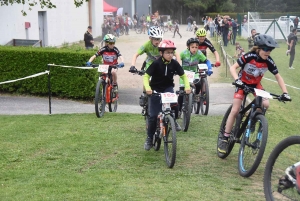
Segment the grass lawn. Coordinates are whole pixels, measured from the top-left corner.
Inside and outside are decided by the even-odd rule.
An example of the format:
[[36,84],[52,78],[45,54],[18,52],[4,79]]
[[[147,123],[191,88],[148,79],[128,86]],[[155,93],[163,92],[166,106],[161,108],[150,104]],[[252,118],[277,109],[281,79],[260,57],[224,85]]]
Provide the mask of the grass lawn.
[[[293,101],[285,104],[271,99],[271,106],[266,115],[269,125],[269,135],[267,147],[262,161],[257,171],[249,178],[243,178],[239,176],[237,167],[238,145],[235,146],[231,154],[224,160],[218,158],[216,154],[216,145],[219,128],[223,116],[205,116],[193,115],[188,133],[178,132],[178,145],[176,162],[173,170],[166,167],[163,148],[156,152],[152,149],[148,152],[143,149],[145,134],[144,122],[142,116],[137,114],[106,113],[103,118],[96,118],[95,114],[37,115],[11,116],[4,115],[0,116],[0,200],[12,201],[19,200],[121,200],[221,200],[264,200],[262,182],[265,163],[268,156],[276,144],[284,138],[291,135],[299,134],[300,105],[298,104],[300,96],[298,89],[288,88]],[[285,46],[281,45],[272,55],[286,83],[300,88],[298,80],[300,69],[296,65],[300,63],[300,58],[295,58],[295,71],[287,68],[288,58],[285,54]],[[263,79],[263,85],[266,90],[281,95],[281,91],[276,83]],[[273,75],[268,72],[265,77],[274,79]],[[226,81],[231,82],[230,78],[220,78]],[[221,73],[225,74],[225,67]],[[299,47],[295,53],[300,52]]]

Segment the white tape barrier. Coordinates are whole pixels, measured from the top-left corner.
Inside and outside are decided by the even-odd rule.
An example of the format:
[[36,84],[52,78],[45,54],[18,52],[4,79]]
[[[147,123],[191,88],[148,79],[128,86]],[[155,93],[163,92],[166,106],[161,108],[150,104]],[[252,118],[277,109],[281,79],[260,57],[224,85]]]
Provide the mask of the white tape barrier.
[[3,84],[15,82],[17,81],[26,79],[35,77],[40,76],[45,74],[49,74],[49,71],[45,70],[47,71],[35,74],[25,77],[14,80],[4,81],[6,82],[0,82],[0,85]]
[[86,69],[95,69],[95,67],[86,67],[72,66],[58,65],[52,64],[48,64],[49,66],[62,67],[67,68],[71,68]]

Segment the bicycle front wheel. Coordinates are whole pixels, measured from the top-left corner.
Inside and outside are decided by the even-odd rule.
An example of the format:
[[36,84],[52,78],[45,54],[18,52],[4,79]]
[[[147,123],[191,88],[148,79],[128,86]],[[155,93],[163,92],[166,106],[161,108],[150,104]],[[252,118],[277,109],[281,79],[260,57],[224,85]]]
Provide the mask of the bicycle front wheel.
[[163,27],[164,32],[168,32],[169,28],[166,26]]
[[[252,119],[251,128],[245,130],[245,132],[242,139],[241,144],[239,151],[238,162],[239,174],[244,177],[249,177],[255,172],[259,165],[263,156],[265,149],[267,141],[268,133],[268,124],[266,119],[264,115],[260,114],[259,114]],[[249,135],[247,135],[247,132],[249,132]]]
[[201,78],[201,86],[202,88],[200,94],[200,106],[201,114],[203,115],[207,115],[209,110],[209,91],[207,78]]
[[164,128],[165,136],[163,136],[164,144],[164,150],[166,162],[168,167],[171,168],[174,166],[176,158],[176,152],[177,144],[176,131],[174,119],[170,115],[166,115],[164,121]]
[[[108,104],[110,113],[111,112],[115,112],[117,111],[118,103],[118,92],[117,94],[113,88],[111,89],[110,98],[110,102]],[[117,88],[118,90],[118,86],[116,86]]]
[[183,116],[183,130],[185,133],[188,129],[190,122],[191,115],[192,109],[193,94],[191,93],[187,95],[184,95],[183,98],[183,106],[182,110]]
[[105,82],[101,79],[100,79],[97,84],[96,86],[95,97],[95,112],[97,117],[99,118],[103,116],[104,115],[106,102],[105,98],[106,90],[106,86]]
[[287,168],[293,165],[300,160],[300,155],[299,151],[300,147],[300,136],[290,136],[281,141],[273,150],[270,155],[267,161],[264,172],[264,191],[265,197],[267,201],[280,200],[300,200],[300,196],[298,193],[294,183],[289,180],[285,172]]
[[142,30],[139,26],[137,29],[136,27],[136,32],[137,34],[141,34]]

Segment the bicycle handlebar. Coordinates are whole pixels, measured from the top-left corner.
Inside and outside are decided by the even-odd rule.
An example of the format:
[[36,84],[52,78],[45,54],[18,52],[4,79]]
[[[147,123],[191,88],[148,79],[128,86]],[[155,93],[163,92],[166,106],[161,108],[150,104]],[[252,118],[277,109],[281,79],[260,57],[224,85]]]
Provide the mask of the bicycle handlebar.
[[[256,88],[245,85],[243,86],[238,85],[234,82],[231,84],[234,85],[239,88],[243,90],[244,90],[245,93],[253,93],[254,95],[255,91]],[[277,99],[278,101],[286,103],[284,102],[288,100],[282,100],[282,99],[281,95],[279,95],[268,92],[272,97],[273,95],[273,99]]]
[[[110,69],[114,68],[115,69],[116,69],[120,66],[117,64],[115,65],[109,65],[109,70]],[[101,65],[107,65],[109,64],[92,64],[91,68],[92,67],[95,68],[100,66]]]
[[131,73],[140,75],[141,76],[145,74],[145,71],[144,70],[140,70],[140,71],[136,69],[135,71],[130,71]]

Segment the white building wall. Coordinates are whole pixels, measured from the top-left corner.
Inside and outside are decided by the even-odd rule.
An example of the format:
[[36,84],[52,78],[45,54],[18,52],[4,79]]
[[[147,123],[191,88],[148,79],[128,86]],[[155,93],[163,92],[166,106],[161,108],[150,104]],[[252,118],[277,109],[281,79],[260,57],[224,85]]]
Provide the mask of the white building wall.
[[[45,21],[44,19],[45,30],[46,46],[58,46],[64,43],[71,43],[83,40],[84,32],[86,31],[89,24],[89,16],[88,3],[84,3],[81,7],[77,8],[72,0],[52,0],[52,3],[56,5],[56,8],[52,9],[42,8],[38,5],[34,6],[30,12],[28,9],[28,5],[17,4],[6,6],[0,6],[0,45],[4,45],[13,39],[28,39],[39,40],[39,28],[38,11],[46,11]],[[94,37],[101,35],[101,24],[103,20],[102,11],[103,13],[103,5],[102,0],[90,0],[92,5],[91,7],[93,32]],[[25,29],[25,22],[30,22],[32,26],[28,29]],[[22,16],[21,10],[26,10],[27,16]]]

